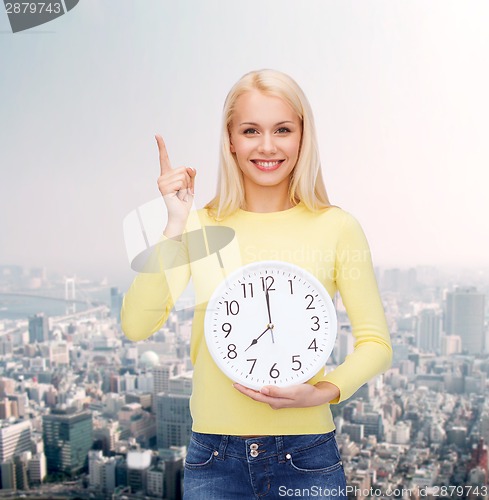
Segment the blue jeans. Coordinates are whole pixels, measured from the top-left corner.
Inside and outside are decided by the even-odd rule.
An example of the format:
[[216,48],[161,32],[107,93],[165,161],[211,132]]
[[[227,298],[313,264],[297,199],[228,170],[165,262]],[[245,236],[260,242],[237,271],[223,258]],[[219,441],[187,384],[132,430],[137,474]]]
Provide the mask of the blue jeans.
[[184,469],[184,500],[212,500],[300,498],[346,499],[346,480],[335,436],[335,430],[325,434],[303,435],[268,436],[248,439],[234,436],[197,433],[193,432],[190,441]]

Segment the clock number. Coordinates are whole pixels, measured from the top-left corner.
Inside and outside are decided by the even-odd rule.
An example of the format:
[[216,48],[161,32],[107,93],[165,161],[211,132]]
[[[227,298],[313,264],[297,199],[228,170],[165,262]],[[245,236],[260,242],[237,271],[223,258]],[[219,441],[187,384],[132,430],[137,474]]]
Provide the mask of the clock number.
[[291,279],[288,280],[290,287],[290,292],[291,294],[295,293],[293,291],[293,284]]
[[234,300],[230,302],[228,301],[224,301],[224,302],[226,306],[226,310],[228,317],[231,313],[231,315],[237,315],[239,312],[239,303],[235,300]]
[[308,306],[306,308],[307,310],[311,309],[315,309],[315,308],[312,304],[314,300],[314,297],[311,295],[309,294],[305,296],[305,300],[306,299],[310,298],[310,302]]
[[278,378],[280,375],[280,374],[279,370],[275,368],[275,367],[277,363],[274,363],[270,370],[269,375],[274,379]]
[[263,291],[267,290],[268,291],[274,291],[275,289],[274,287],[273,289],[274,281],[274,277],[272,276],[268,276],[264,277],[261,277],[262,283],[262,287]]
[[254,358],[250,359],[245,360],[253,363],[252,364],[250,371],[249,372],[250,375],[252,373],[254,368],[257,361],[257,358]]
[[[243,289],[243,298],[247,299],[246,283],[242,283],[241,285]],[[248,283],[249,291],[249,295],[252,299],[253,297],[253,285],[252,283]]]
[[296,368],[292,367],[292,370],[297,371],[301,369],[302,365],[302,363],[297,358],[301,357],[299,356],[301,355],[296,355],[292,356],[292,364],[297,364],[297,366]]
[[233,359],[234,359],[237,357],[236,346],[235,344],[229,344],[228,347],[228,355],[227,353],[228,358]]
[[226,332],[225,338],[227,338],[230,333],[232,329],[232,327],[230,323],[225,323],[222,325],[222,329],[225,334]]
[[311,320],[315,319],[314,326],[316,326],[316,328],[311,327],[311,330],[315,331],[319,330],[320,326],[319,322],[319,318],[317,316],[313,316],[312,318],[311,316]]
[[316,343],[316,339],[313,339],[313,340],[309,346],[308,349],[313,350],[316,352],[318,348]]

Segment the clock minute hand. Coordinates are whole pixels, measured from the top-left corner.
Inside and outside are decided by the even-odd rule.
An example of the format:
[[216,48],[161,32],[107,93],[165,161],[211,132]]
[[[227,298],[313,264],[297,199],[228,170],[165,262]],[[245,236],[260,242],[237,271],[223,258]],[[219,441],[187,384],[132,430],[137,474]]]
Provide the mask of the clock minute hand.
[[269,325],[272,325],[271,329],[271,333],[272,343],[274,343],[273,329],[273,325],[271,317],[270,306],[269,294],[269,290],[267,287],[265,293],[266,297],[267,311],[268,311]]
[[252,346],[257,344],[259,339],[269,330],[271,330],[273,329],[273,325],[269,324],[265,330],[256,338],[252,340],[251,344],[245,349],[245,352]]

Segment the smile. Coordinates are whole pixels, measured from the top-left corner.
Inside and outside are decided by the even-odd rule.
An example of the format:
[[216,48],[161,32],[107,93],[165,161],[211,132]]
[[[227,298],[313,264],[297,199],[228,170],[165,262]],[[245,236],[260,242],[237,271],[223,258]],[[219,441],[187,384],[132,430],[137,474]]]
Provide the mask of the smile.
[[265,171],[272,171],[276,169],[281,165],[284,160],[251,160],[260,170]]

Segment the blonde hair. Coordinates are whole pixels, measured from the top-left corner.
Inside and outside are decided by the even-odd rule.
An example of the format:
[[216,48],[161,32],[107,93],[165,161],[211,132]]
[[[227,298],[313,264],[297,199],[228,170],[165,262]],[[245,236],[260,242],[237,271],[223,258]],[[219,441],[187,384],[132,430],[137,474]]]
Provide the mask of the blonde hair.
[[222,131],[219,160],[219,170],[216,195],[206,206],[211,216],[217,219],[222,219],[240,208],[245,208],[245,194],[242,173],[237,163],[235,155],[230,151],[230,135],[229,130],[238,97],[247,92],[257,90],[264,94],[281,98],[289,104],[301,120],[302,128],[301,144],[297,163],[292,173],[289,189],[289,198],[294,205],[302,201],[307,208],[313,211],[318,211],[331,206],[322,177],[315,127],[311,107],[303,91],[293,79],[287,75],[278,71],[267,69],[247,73],[232,87],[224,103],[222,125]]

